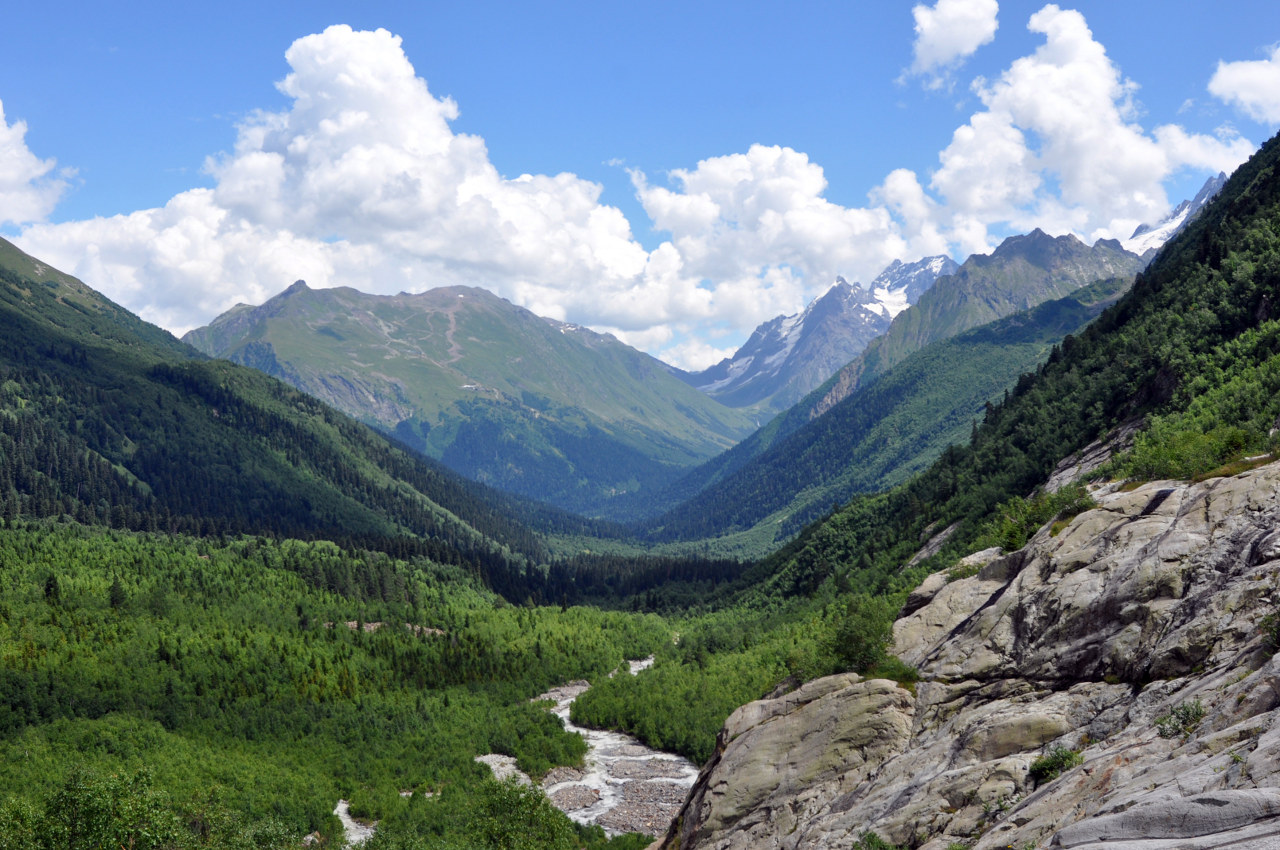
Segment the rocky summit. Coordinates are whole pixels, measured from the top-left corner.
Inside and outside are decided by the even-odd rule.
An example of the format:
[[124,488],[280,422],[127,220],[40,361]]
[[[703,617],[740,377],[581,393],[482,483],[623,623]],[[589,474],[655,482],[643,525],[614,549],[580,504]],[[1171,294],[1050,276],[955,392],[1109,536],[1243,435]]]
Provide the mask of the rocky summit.
[[1130,489],[1112,483],[1094,491],[1096,506],[1066,522],[1046,525],[1019,551],[988,550],[924,581],[895,625],[895,652],[922,675],[913,687],[846,674],[815,680],[790,693],[743,706],[726,721],[714,758],[705,767],[664,843],[664,848],[832,848],[860,846],[869,832],[892,844],[932,849],[1052,847],[1107,850],[1280,846],[1280,661],[1274,655],[1280,583],[1280,464],[1272,463],[1244,473],[1197,483],[1153,482]]

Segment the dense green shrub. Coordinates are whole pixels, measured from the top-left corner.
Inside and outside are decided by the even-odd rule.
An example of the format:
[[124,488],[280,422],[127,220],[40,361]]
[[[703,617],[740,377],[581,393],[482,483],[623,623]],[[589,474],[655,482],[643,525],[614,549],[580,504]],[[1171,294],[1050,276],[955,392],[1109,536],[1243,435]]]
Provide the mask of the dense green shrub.
[[1028,776],[1036,786],[1052,781],[1064,772],[1083,763],[1083,758],[1080,751],[1070,749],[1060,745],[1052,748],[1049,752],[1033,761],[1029,769]]

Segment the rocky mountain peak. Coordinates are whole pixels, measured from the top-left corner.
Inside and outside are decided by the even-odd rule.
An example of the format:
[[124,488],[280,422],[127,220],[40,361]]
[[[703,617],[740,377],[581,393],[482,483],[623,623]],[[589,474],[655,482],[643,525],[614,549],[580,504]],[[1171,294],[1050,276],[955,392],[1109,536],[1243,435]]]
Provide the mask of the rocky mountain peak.
[[731,357],[700,373],[681,373],[682,379],[727,405],[736,407],[759,406],[775,411],[783,410],[827,379],[887,329],[891,319],[914,302],[940,276],[959,268],[949,257],[937,256],[906,264],[896,260],[865,288],[837,275],[832,286],[797,315],[775,317],[759,325],[745,344]]
[[1157,223],[1139,225],[1129,239],[1122,241],[1123,246],[1128,250],[1148,258],[1156,251],[1183,229],[1195,218],[1207,203],[1213,199],[1226,183],[1227,177],[1225,173],[1221,173],[1206,180],[1193,199],[1180,202],[1171,212]]

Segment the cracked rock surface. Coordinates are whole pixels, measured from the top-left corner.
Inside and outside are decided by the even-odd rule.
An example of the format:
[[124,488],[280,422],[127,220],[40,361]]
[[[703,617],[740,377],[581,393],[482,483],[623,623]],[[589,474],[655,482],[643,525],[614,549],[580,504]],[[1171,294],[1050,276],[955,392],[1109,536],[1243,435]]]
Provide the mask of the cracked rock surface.
[[[1280,607],[1280,463],[1233,476],[1196,483],[1155,481],[1125,492],[1111,485],[1093,493],[1099,506],[1076,517],[1055,536],[1046,525],[1017,553],[980,553],[978,575],[953,581],[938,573],[921,584],[895,625],[895,653],[923,674],[913,694],[891,682],[848,674],[815,680],[786,695],[743,706],[726,721],[714,759],[704,768],[662,848],[850,848],[869,830],[894,844],[944,850],[954,842],[984,848],[1026,847],[1128,850],[1223,847],[1280,848],[1280,666],[1262,635],[1262,619]],[[1082,763],[1037,787],[1029,772],[1034,761],[1058,747],[1079,752]],[[1203,709],[1202,717],[1182,728],[1164,719],[1182,707]]]

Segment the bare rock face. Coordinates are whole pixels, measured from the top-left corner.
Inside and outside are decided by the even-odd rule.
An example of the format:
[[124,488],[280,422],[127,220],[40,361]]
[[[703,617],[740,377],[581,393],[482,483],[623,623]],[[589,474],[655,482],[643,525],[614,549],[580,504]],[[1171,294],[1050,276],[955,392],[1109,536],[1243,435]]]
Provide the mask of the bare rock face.
[[[850,848],[869,831],[894,844],[942,850],[957,842],[976,848],[1047,847],[1087,850],[1159,850],[1226,846],[1280,849],[1280,670],[1262,632],[1263,618],[1280,610],[1280,463],[1201,483],[1153,482],[1127,492],[1113,487],[1095,492],[1098,507],[1075,518],[1055,535],[1046,526],[1018,553],[981,553],[974,576],[948,582],[945,573],[930,577],[913,595],[895,629],[895,652],[923,673],[914,694],[890,682],[842,675],[809,682],[790,694],[741,707],[724,725],[717,754],[704,769],[663,846],[667,848]],[[1065,750],[1077,752],[1082,762],[1053,779],[1031,769],[1044,755]]]

